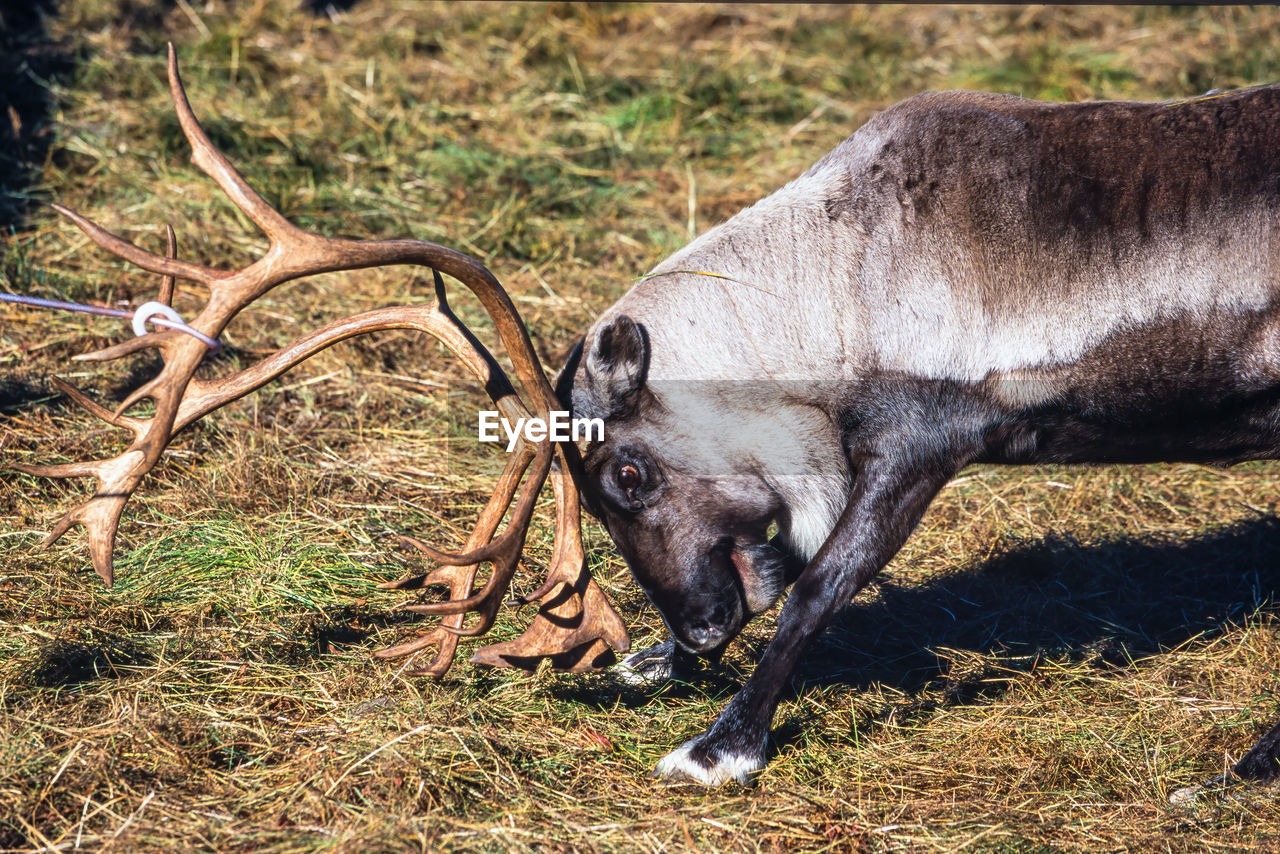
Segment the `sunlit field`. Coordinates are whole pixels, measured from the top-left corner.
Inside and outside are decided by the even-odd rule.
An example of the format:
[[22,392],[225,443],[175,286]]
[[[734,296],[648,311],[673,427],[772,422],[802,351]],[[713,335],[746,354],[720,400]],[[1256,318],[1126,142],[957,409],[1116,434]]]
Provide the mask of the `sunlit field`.
[[[475,442],[475,413],[487,400],[447,350],[410,333],[384,332],[340,345],[183,432],[125,510],[110,589],[94,573],[78,529],[42,552],[42,538],[92,485],[0,472],[0,850],[401,851],[1280,851],[1280,791],[1257,789],[1174,808],[1170,793],[1222,772],[1280,717],[1280,466],[1265,462],[1220,471],[1199,466],[970,468],[945,489],[904,551],[840,616],[805,661],[776,716],[768,766],[753,785],[707,790],[650,779],[659,758],[708,726],[751,671],[770,636],[776,611],[751,624],[723,661],[685,682],[639,690],[608,675],[492,670],[460,661],[441,682],[416,678],[370,653],[431,627],[375,585],[430,565],[396,547],[402,533],[458,549],[493,487],[504,449]],[[302,227],[333,237],[422,237],[481,258],[509,289],[549,370],[558,366],[590,321],[665,255],[798,174],[879,110],[919,91],[969,87],[1053,100],[1175,98],[1280,79],[1280,12],[1274,9],[462,4],[189,0],[47,0],[44,16],[0,3],[0,291],[129,308],[155,298],[160,281],[99,250],[47,205],[56,200],[157,253],[172,222],[182,258],[234,270],[263,252],[264,238],[190,162],[164,80],[165,42],[175,43],[190,99],[214,140],[273,205]],[[49,381],[57,374],[111,409],[157,371],[151,354],[97,366],[69,358],[130,337],[127,322],[0,305],[0,465],[68,462],[118,454],[128,437],[80,409]],[[313,278],[274,290],[235,320],[209,370],[228,374],[336,317],[430,298],[431,279],[395,268]],[[591,570],[627,622],[635,649],[663,640],[664,629],[595,523],[586,527]],[[533,590],[551,553],[551,491],[546,491],[515,593]],[[457,313],[491,344],[492,323],[457,287]],[[529,622],[531,608],[504,610],[493,636],[511,638]],[[174,306],[190,316],[207,294],[182,282]]]

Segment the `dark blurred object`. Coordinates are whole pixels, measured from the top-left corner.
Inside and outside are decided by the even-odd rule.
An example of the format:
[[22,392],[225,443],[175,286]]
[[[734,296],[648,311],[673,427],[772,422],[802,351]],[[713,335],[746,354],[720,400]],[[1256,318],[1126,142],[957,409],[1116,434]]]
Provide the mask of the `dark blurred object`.
[[52,141],[52,131],[49,122],[53,101],[46,84],[71,68],[71,58],[47,34],[46,19],[57,12],[57,0],[0,0],[0,234],[19,226],[32,201],[32,187]]
[[303,7],[315,15],[325,15],[335,20],[340,14],[356,5],[359,0],[303,0]]

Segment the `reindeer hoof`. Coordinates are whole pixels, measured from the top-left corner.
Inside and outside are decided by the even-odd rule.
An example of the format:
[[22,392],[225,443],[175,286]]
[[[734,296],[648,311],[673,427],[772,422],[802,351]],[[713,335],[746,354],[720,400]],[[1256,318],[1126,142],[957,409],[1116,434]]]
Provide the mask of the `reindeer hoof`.
[[609,670],[614,676],[627,685],[642,687],[660,684],[673,678],[676,671],[674,642],[670,639],[655,646],[633,653]]
[[1280,723],[1268,732],[1226,773],[1199,784],[1179,789],[1170,796],[1170,804],[1181,807],[1193,806],[1210,799],[1216,800],[1245,797],[1244,787],[1248,783],[1259,785],[1280,785]]
[[1233,787],[1228,775],[1224,774],[1194,785],[1184,787],[1173,792],[1169,797],[1169,805],[1180,808],[1192,808],[1212,800],[1219,800],[1228,794]]
[[763,756],[729,751],[706,751],[699,743],[700,739],[695,739],[669,754],[658,763],[653,776],[672,782],[698,783],[706,786],[717,787],[731,780],[746,785],[766,765]]

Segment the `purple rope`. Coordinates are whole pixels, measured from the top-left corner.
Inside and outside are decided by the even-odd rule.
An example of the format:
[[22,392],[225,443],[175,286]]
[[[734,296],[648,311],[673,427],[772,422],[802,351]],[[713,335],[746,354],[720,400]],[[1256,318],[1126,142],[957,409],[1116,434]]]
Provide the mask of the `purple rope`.
[[[0,301],[15,303],[35,307],[130,319],[134,317],[135,312],[126,310],[19,295],[0,293]],[[147,321],[156,325],[183,332],[196,338],[206,345],[212,351],[217,351],[222,346],[219,341],[196,330],[185,323],[154,316]]]

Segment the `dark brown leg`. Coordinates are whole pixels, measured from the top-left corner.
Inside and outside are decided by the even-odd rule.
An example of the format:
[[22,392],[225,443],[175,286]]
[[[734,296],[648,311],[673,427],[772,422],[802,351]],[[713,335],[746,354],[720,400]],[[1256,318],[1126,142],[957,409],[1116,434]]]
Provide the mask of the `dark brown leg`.
[[1280,778],[1280,724],[1277,725],[1259,739],[1259,740],[1231,770],[1232,774],[1242,779],[1264,783],[1271,783]]

